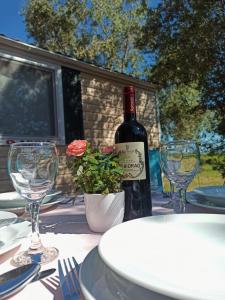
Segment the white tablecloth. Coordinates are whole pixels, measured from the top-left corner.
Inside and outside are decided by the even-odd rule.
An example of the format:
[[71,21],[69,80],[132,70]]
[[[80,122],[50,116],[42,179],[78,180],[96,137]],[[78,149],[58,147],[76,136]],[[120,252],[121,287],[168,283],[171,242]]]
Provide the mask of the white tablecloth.
[[[82,202],[76,201],[74,206],[71,202],[67,204],[60,204],[56,207],[53,207],[47,211],[43,211],[40,216],[40,229],[42,242],[46,246],[55,246],[59,251],[59,258],[66,258],[74,256],[79,264],[83,261],[88,252],[94,248],[100,242],[101,235],[96,233],[91,232],[86,221],[84,204]],[[34,299],[49,300],[53,299],[58,300],[62,299],[59,283],[58,270],[54,274],[40,281],[35,282],[28,285],[21,291],[12,297],[13,300],[27,300]],[[0,256],[0,274],[13,268],[10,262],[11,257],[17,252],[24,249],[27,249],[29,244],[29,239],[25,239],[20,247],[12,250],[6,254]],[[173,213],[172,209],[166,209],[161,206],[165,200],[162,196],[162,194],[153,194],[153,215],[162,214]],[[188,204],[186,211],[187,213],[194,212],[198,213],[201,212],[213,212],[206,209],[202,209]],[[57,268],[57,260],[54,261],[44,266],[43,265],[42,270],[50,268]]]

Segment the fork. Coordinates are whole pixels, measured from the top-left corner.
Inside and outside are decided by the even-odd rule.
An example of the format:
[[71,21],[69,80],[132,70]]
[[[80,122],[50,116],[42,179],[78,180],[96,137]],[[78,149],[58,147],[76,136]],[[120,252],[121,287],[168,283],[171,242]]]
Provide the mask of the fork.
[[59,259],[58,262],[58,269],[60,282],[60,286],[61,290],[64,300],[79,300],[81,295],[81,293],[78,276],[79,272],[79,266],[74,257],[72,257],[71,260],[67,257],[67,263],[65,259],[63,259],[63,264]]

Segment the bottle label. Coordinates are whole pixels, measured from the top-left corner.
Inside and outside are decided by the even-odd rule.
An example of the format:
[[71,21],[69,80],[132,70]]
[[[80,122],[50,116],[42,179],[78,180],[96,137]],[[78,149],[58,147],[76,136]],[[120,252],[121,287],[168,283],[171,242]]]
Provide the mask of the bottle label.
[[115,145],[115,149],[117,154],[119,154],[120,165],[122,166],[125,172],[124,176],[124,180],[145,180],[146,178],[145,158],[144,151],[144,143],[142,142],[131,142],[129,143],[119,143]]

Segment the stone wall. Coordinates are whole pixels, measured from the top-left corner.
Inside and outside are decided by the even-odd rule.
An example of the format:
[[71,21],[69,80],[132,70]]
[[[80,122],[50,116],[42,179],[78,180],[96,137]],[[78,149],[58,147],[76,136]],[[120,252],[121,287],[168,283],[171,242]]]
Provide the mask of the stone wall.
[[[123,99],[122,101],[124,83],[120,83],[110,80],[110,81],[103,78],[90,76],[81,72],[82,101],[83,105],[84,135],[86,139],[98,146],[103,145],[109,146],[114,144],[114,137],[116,129],[123,122]],[[144,125],[147,131],[149,140],[149,147],[157,147],[159,144],[159,131],[157,119],[157,114],[155,98],[153,91],[152,91],[136,86],[136,94],[137,118],[142,125]]]
[[[85,138],[97,146],[109,146],[114,144],[114,136],[117,128],[123,120],[123,101],[122,103],[123,88],[125,85],[129,85],[129,81],[125,82],[121,82],[110,80],[104,77],[89,75],[86,73],[81,73],[82,104],[83,108],[84,134]],[[147,131],[149,140],[149,147],[157,147],[159,144],[159,131],[157,119],[157,114],[155,98],[153,90],[138,85],[134,85],[136,89],[137,119],[144,125]],[[66,159],[65,152],[66,146],[58,146],[60,157],[59,171],[56,180],[56,189],[61,190],[68,194],[74,194],[74,184],[69,170],[66,165]],[[9,146],[0,146],[0,193],[14,190],[7,171],[7,159]]]
[[[46,50],[0,36],[0,49],[3,53],[17,57],[56,67],[60,69],[60,67],[71,68],[81,73],[82,104],[84,128],[84,137],[97,146],[104,145],[108,146],[114,144],[114,137],[116,129],[123,120],[123,105],[122,101],[123,87],[127,85],[135,85],[137,97],[137,118],[145,127],[147,131],[149,140],[149,147],[157,147],[159,143],[159,129],[157,120],[156,105],[154,94],[156,86],[147,82],[141,81],[117,72],[113,72],[72,58],[50,52]],[[69,171],[66,165],[65,146],[58,146],[60,153],[60,163],[58,175],[56,181],[56,188],[71,194],[74,190],[74,185]],[[0,193],[14,190],[7,172],[7,168],[8,146],[0,146]]]

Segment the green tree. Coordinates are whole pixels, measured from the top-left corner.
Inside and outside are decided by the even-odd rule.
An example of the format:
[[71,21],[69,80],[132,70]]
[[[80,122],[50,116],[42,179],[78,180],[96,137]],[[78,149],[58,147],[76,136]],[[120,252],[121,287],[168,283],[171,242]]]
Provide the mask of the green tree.
[[97,64],[115,71],[125,72],[132,75],[140,76],[143,68],[147,63],[141,50],[135,47],[134,42],[139,34],[146,15],[146,7],[141,0],[136,1],[120,0],[80,0],[76,1],[72,0],[28,0],[23,12],[27,32],[39,47],[42,47],[81,59]]
[[182,84],[188,85],[194,82],[198,85],[197,89],[201,92],[201,101],[204,108],[214,110],[219,121],[217,131],[225,135],[225,82],[224,78],[225,74],[225,0],[213,0],[209,1],[195,0],[164,0],[154,9],[149,8],[147,20],[143,27],[143,31],[139,41],[139,46],[147,51],[155,53],[155,66],[150,70],[149,78],[158,82],[165,87],[175,84],[177,85]]
[[87,13],[85,6],[82,0],[75,1],[67,0],[65,6],[63,1],[57,0],[28,0],[22,12],[29,37],[33,39],[36,45],[47,49],[69,55],[73,55],[79,51],[79,39],[80,40],[86,38],[81,34],[78,41],[78,39],[75,34],[75,29],[79,26],[80,22],[83,22]]
[[160,113],[160,120],[162,131],[164,137],[172,136],[176,139],[192,139],[199,140],[200,133],[203,129],[212,130],[210,121],[212,118],[212,114],[210,111],[204,112],[199,102],[201,96],[197,88],[196,84],[192,84],[188,85],[181,84],[178,86],[174,85],[167,88],[162,89],[158,94],[158,98]]

